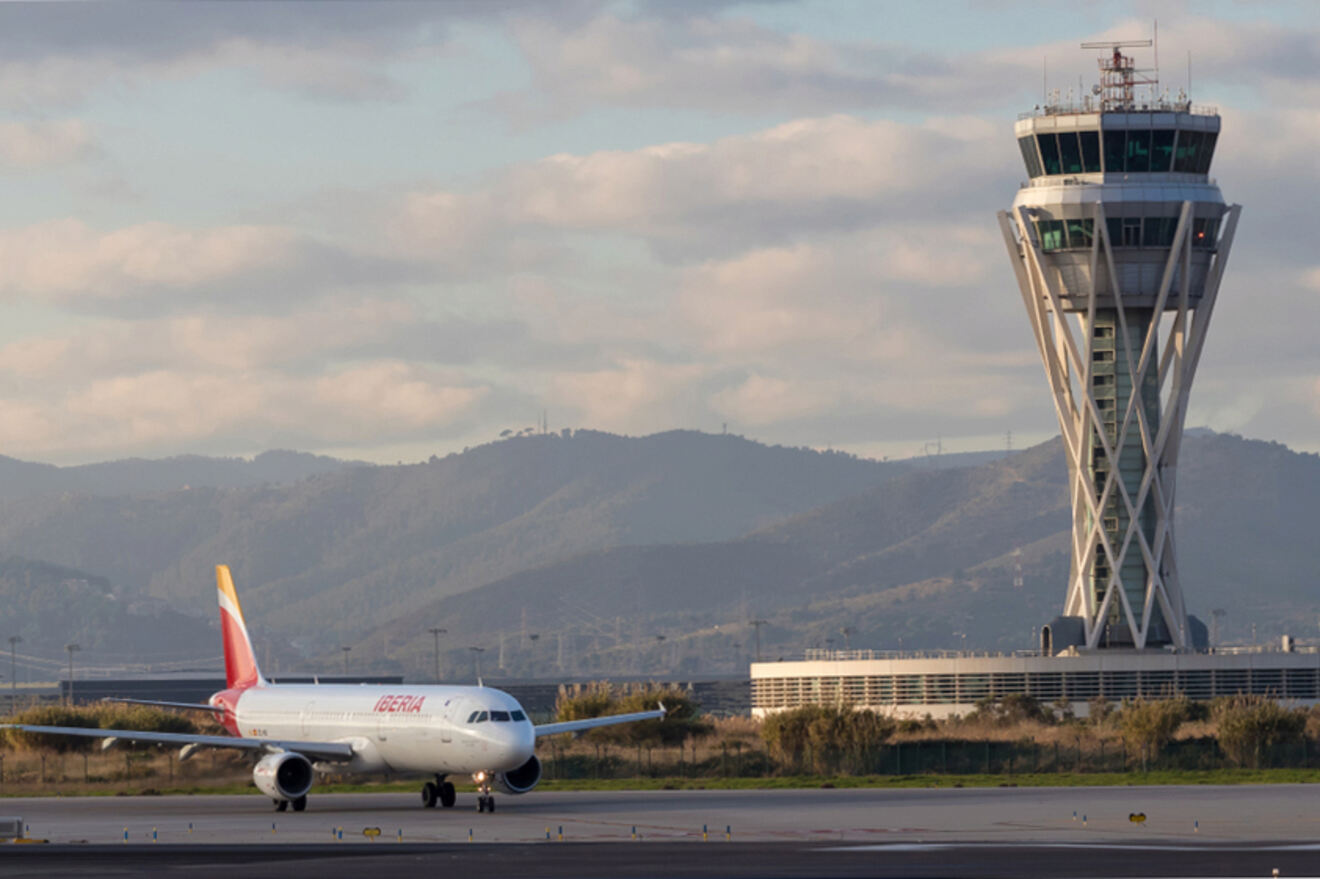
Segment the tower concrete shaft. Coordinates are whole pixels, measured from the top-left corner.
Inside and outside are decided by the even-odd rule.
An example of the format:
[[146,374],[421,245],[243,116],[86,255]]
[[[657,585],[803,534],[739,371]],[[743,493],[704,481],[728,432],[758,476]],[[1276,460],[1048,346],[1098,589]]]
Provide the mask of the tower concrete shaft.
[[1241,208],[1227,205],[1207,173],[1220,122],[1218,114],[1183,102],[1109,108],[1051,106],[1017,122],[1019,141],[1031,180],[1020,189],[1011,211],[1000,212],[1000,224],[1055,405],[1067,461],[1072,513],[1072,555],[1063,616],[1080,622],[1076,648],[1193,646],[1176,560],[1174,521],[1177,464],[1191,386],[1201,355]]

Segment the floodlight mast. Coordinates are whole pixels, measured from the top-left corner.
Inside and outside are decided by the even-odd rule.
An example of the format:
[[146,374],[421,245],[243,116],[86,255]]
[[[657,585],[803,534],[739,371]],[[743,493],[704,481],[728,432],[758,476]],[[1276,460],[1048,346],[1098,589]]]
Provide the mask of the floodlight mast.
[[1047,105],[1018,119],[1016,133],[1030,180],[1019,189],[1011,210],[999,213],[1001,228],[1056,408],[1068,464],[1072,511],[1072,559],[1063,616],[1042,629],[1042,650],[1201,646],[1187,615],[1176,565],[1173,522],[1176,471],[1189,394],[1233,239],[1240,206],[1226,204],[1208,170],[1222,122],[1215,110],[1157,98],[1138,105],[1134,86],[1157,84],[1118,50],[1128,46],[1151,46],[1150,40],[1084,44],[1110,51],[1101,61],[1100,104]]

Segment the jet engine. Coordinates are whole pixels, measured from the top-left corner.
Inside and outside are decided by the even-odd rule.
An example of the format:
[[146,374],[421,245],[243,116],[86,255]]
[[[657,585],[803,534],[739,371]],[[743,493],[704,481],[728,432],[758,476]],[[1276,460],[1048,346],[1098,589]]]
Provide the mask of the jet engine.
[[534,754],[521,766],[516,769],[504,772],[495,773],[492,780],[496,787],[509,794],[524,794],[536,787],[542,776],[542,764]]
[[[263,758],[254,766],[253,779],[257,788],[273,799],[293,801],[305,796],[311,788],[313,780],[313,768],[311,762],[301,754],[293,752],[272,753]],[[539,780],[539,767],[537,774]]]

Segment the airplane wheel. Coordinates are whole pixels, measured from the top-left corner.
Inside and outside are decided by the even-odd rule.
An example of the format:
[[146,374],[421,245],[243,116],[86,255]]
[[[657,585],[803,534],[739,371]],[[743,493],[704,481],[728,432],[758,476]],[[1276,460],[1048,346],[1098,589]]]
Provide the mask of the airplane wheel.
[[478,809],[477,809],[479,813],[485,813],[487,806],[487,797],[483,795],[478,797]]
[[439,786],[439,801],[444,808],[450,808],[454,806],[456,801],[456,793],[453,783],[445,782]]
[[275,800],[275,808],[277,812],[284,812],[287,810],[289,803],[287,800]]
[[487,799],[487,811],[492,814],[495,810],[495,800],[493,796],[489,796]]
[[425,808],[432,808],[436,805],[438,794],[437,786],[432,782],[426,782],[423,787],[421,793],[422,803]]
[[303,795],[292,801],[292,807],[294,812],[301,812],[305,811],[307,804],[307,796]]

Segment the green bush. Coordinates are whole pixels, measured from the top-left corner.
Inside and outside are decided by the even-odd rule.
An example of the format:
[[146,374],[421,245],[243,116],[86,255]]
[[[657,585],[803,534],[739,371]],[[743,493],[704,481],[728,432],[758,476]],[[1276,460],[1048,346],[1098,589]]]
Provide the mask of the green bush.
[[1150,757],[1163,749],[1189,715],[1189,702],[1184,696],[1169,699],[1153,700],[1137,699],[1124,702],[1118,718],[1120,730],[1127,744],[1142,753],[1142,771],[1148,770]]
[[1218,700],[1212,707],[1212,716],[1218,721],[1218,743],[1225,754],[1240,766],[1260,767],[1262,753],[1275,745],[1300,739],[1306,728],[1306,715],[1304,711],[1285,708],[1273,699],[1258,695],[1242,695]]
[[837,772],[847,769],[854,770],[868,764],[876,751],[890,738],[896,727],[895,721],[874,712],[845,706],[808,705],[794,710],[778,712],[767,717],[762,726],[762,736],[768,749],[789,771]]

